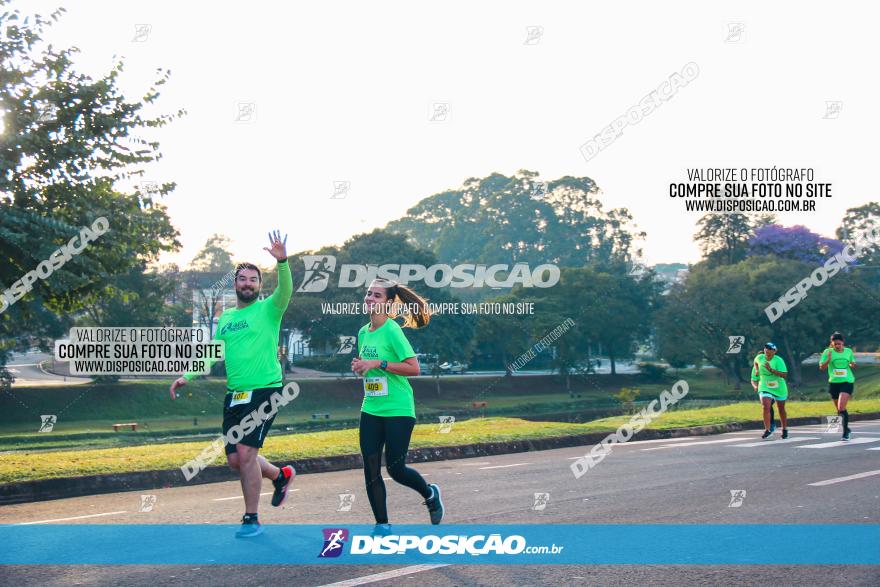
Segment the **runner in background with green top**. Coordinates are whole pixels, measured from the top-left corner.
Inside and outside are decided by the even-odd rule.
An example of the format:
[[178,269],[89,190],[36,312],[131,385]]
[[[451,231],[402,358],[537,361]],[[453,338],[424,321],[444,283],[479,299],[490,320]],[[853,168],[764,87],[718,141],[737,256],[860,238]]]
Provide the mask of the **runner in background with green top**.
[[[753,363],[751,374],[751,383],[755,392],[758,392],[760,379],[758,372],[757,364]],[[772,435],[776,428],[774,407],[775,399],[770,399],[770,431]],[[758,399],[760,403],[762,399],[759,394]]]
[[416,491],[424,498],[432,524],[440,524],[444,511],[439,488],[436,484],[428,484],[417,471],[406,466],[406,458],[412,433],[416,422],[413,391],[407,378],[419,375],[420,369],[416,355],[395,317],[402,315],[404,319],[403,327],[421,328],[427,326],[430,319],[427,302],[417,294],[405,286],[387,280],[374,280],[365,295],[364,302],[371,320],[358,331],[358,355],[352,360],[351,369],[362,378],[364,394],[359,431],[367,495],[376,521],[374,534],[387,535],[391,533],[386,505],[386,491],[381,471],[381,457],[384,448],[386,469],[392,479]]
[[762,439],[767,439],[772,435],[771,422],[772,403],[775,401],[778,405],[782,429],[782,439],[788,438],[787,419],[785,404],[788,395],[788,391],[786,382],[787,370],[784,360],[777,353],[777,348],[774,343],[769,342],[764,345],[764,350],[756,356],[753,362],[753,371],[757,371],[758,379],[758,391],[763,407],[763,418],[765,429]]
[[[282,241],[279,232],[269,234],[270,247],[263,247],[277,260],[278,286],[272,295],[263,300],[258,300],[262,285],[261,272],[257,266],[249,263],[241,263],[236,267],[234,286],[237,299],[236,307],[224,311],[218,321],[214,340],[224,340],[225,367],[227,375],[227,392],[224,399],[223,420],[223,434],[225,438],[232,428],[240,425],[256,409],[269,402],[272,395],[282,390],[282,371],[278,356],[278,344],[281,319],[288,306],[293,290],[291,272],[287,261],[286,238]],[[243,436],[237,443],[227,442],[225,448],[228,465],[240,474],[245,511],[237,537],[253,537],[263,532],[257,513],[263,477],[272,480],[274,487],[272,506],[280,506],[286,498],[289,487],[295,477],[293,466],[276,467],[258,453],[274,419],[274,413]],[[187,373],[173,383],[170,390],[172,399],[176,399],[176,390],[199,376],[194,373]]]
[[843,417],[843,433],[842,440],[851,440],[851,431],[848,426],[849,420],[847,405],[854,392],[854,384],[855,380],[853,369],[855,367],[854,356],[852,349],[844,346],[844,336],[838,332],[831,334],[829,347],[824,350],[820,359],[819,370],[828,370],[829,392],[838,414]]

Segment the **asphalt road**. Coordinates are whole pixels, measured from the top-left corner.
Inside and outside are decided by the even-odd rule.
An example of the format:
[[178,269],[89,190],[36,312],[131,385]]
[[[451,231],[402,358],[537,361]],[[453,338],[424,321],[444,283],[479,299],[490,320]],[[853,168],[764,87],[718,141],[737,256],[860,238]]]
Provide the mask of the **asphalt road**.
[[91,383],[92,379],[84,377],[66,377],[57,375],[44,371],[40,366],[41,362],[53,358],[50,354],[39,352],[30,352],[26,353],[13,353],[7,365],[8,369],[15,379],[12,388],[22,388],[40,386],[57,386],[80,385]]
[[[632,441],[618,447],[596,467],[576,481],[568,465],[590,448],[583,447],[420,464],[417,469],[443,488],[448,523],[531,524],[541,523],[624,524],[738,523],[746,524],[837,523],[880,523],[880,421],[854,422],[854,439],[849,443],[838,442],[839,434],[825,434],[823,425],[793,428],[791,440],[760,441],[755,431],[671,440]],[[189,585],[326,585],[346,581],[343,585],[714,585],[880,585],[880,566],[478,566],[403,567],[397,566],[207,566],[129,566],[95,567],[23,566],[0,568],[3,583],[21,585],[151,585],[177,583]],[[142,492],[128,492],[0,507],[0,523],[236,523],[243,510],[238,483],[229,482]],[[273,523],[344,525],[373,523],[359,470],[301,476],[283,509],[270,508],[266,481],[260,516],[269,533]],[[387,481],[391,523],[427,523],[427,514],[418,494]],[[351,511],[339,511],[340,494],[352,492],[355,497]],[[142,493],[157,496],[151,512],[139,512]],[[545,510],[535,510],[535,493],[550,493]],[[731,491],[745,490],[740,506],[731,507]],[[841,548],[858,548],[859,544],[841,544]]]

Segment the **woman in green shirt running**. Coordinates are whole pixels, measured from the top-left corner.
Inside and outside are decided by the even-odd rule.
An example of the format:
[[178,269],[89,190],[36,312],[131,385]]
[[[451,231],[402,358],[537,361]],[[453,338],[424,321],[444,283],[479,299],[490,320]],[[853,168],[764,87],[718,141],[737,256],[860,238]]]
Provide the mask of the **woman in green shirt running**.
[[765,429],[762,439],[768,439],[772,434],[772,418],[771,411],[774,400],[778,406],[782,427],[782,439],[788,438],[787,417],[785,405],[788,395],[788,391],[786,382],[787,370],[784,360],[777,353],[777,348],[774,343],[768,342],[764,346],[763,352],[757,355],[753,362],[753,374],[758,376],[758,385],[757,389],[763,406],[763,418]]
[[847,407],[848,402],[854,392],[854,379],[853,368],[855,367],[854,356],[852,349],[844,346],[844,336],[838,332],[831,334],[829,347],[824,350],[820,359],[819,370],[828,370],[829,392],[838,414],[843,417],[843,440],[851,440],[851,431],[848,426],[849,418]]
[[371,321],[360,329],[357,342],[358,354],[352,361],[352,370],[362,377],[364,394],[359,431],[367,494],[376,520],[376,534],[390,535],[386,505],[386,492],[381,471],[381,454],[384,448],[386,468],[392,479],[418,492],[425,500],[432,524],[440,524],[444,511],[439,487],[433,483],[429,485],[417,471],[406,466],[406,458],[412,432],[416,423],[413,392],[407,377],[419,376],[420,370],[416,355],[398,323],[393,319],[400,314],[404,319],[404,327],[420,328],[426,326],[430,319],[427,302],[408,287],[389,281],[376,279],[365,294],[364,302]]

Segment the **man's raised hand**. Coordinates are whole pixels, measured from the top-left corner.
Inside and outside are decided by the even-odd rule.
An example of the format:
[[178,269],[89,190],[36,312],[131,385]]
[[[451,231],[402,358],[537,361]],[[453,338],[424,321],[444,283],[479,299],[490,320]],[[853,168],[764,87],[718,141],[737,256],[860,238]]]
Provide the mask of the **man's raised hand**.
[[267,234],[269,237],[270,247],[264,247],[264,249],[272,255],[279,262],[287,260],[286,245],[287,235],[284,236],[282,241],[280,233],[277,229]]

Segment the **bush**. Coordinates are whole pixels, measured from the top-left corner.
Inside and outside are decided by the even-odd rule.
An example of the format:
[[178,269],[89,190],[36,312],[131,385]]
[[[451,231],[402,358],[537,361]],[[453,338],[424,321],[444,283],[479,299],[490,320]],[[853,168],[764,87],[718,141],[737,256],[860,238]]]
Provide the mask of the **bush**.
[[656,363],[639,363],[638,366],[642,376],[647,381],[656,383],[665,381],[667,378],[667,367]]
[[93,377],[94,383],[100,385],[108,385],[118,383],[121,377],[117,375],[97,375]]
[[635,388],[622,388],[618,393],[611,396],[619,401],[627,412],[632,412],[634,407],[634,403],[640,394],[640,390]]

